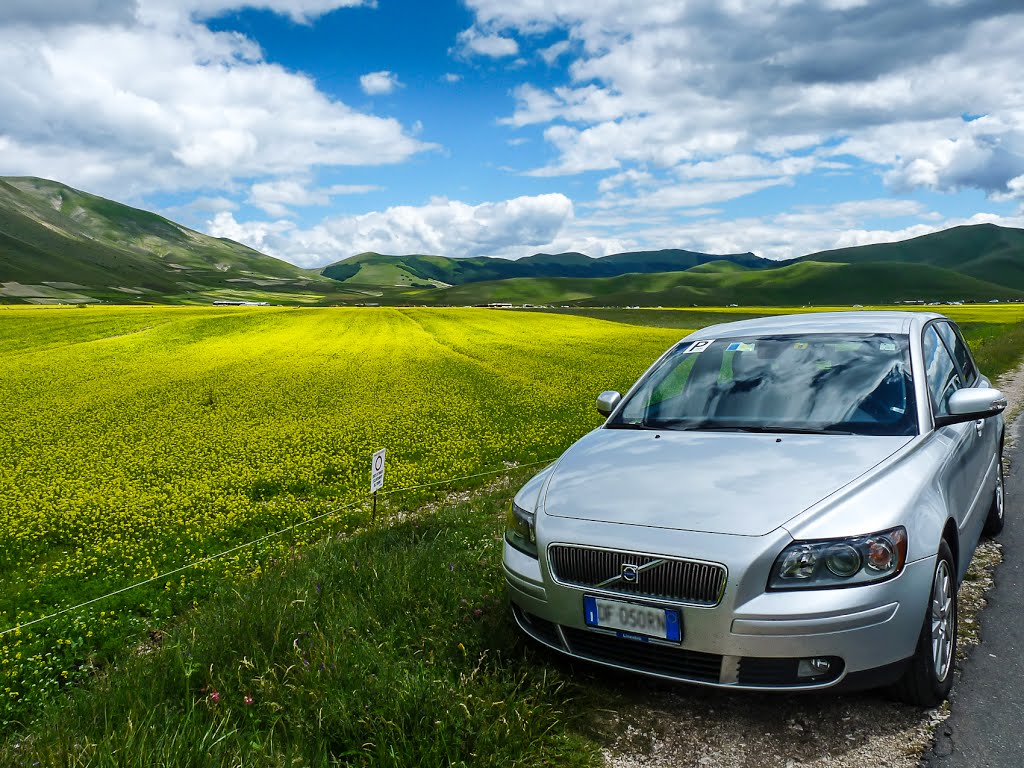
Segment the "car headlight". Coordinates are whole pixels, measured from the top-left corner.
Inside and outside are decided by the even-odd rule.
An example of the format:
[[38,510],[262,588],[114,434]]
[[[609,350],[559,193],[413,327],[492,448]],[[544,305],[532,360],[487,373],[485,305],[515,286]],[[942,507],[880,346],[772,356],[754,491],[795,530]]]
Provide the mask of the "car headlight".
[[898,527],[881,533],[855,537],[822,541],[796,542],[786,547],[776,560],[768,582],[768,590],[783,590],[807,588],[828,588],[852,586],[874,583],[893,577],[901,571],[906,561],[907,549],[907,534],[905,528]]
[[535,514],[520,507],[513,501],[510,506],[507,516],[507,523],[505,537],[509,544],[526,554],[534,557],[538,556],[536,543]]

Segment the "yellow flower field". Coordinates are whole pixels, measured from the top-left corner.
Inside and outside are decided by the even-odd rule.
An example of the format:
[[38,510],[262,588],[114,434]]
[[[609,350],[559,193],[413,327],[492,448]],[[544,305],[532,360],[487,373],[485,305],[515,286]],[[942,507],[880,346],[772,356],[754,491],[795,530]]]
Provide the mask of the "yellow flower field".
[[[387,447],[386,491],[553,457],[599,421],[592,402],[598,390],[625,387],[682,332],[547,315],[474,310],[351,308],[101,308],[77,309],[0,309],[0,506],[0,631],[328,511],[335,506],[366,495],[371,452]],[[0,718],[72,678],[90,673],[90,664],[203,596],[214,576],[257,571],[266,560],[323,533],[323,526],[312,526],[247,551],[0,638]],[[329,521],[332,531],[366,515],[362,506]]]

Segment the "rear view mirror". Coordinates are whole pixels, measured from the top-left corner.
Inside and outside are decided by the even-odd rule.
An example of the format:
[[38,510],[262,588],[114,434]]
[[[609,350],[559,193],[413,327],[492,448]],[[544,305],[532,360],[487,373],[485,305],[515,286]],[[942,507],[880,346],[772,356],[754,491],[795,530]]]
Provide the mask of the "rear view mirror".
[[1007,399],[999,390],[992,388],[971,387],[958,390],[951,395],[948,404],[950,415],[936,416],[935,421],[935,427],[987,418],[1000,414],[1007,406]]
[[621,399],[621,394],[617,391],[603,391],[597,398],[597,409],[600,414],[606,417],[610,415]]

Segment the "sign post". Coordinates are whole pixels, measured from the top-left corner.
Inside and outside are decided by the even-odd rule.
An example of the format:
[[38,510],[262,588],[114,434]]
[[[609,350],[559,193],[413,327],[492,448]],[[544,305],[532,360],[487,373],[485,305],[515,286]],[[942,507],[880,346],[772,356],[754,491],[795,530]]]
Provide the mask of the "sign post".
[[373,507],[371,520],[375,520],[376,513],[377,491],[384,485],[385,453],[385,449],[383,448],[374,453],[372,457],[370,490],[373,496]]

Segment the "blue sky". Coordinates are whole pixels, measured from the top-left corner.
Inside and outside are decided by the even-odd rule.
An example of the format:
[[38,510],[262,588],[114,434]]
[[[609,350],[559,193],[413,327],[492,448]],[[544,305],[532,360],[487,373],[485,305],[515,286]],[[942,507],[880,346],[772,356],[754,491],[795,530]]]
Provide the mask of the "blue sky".
[[1004,0],[698,0],[641,4],[628,0],[376,0],[5,0],[0,13],[0,174],[41,176],[156,211],[201,231],[238,240],[302,266],[320,266],[363,251],[516,258],[540,251],[578,250],[596,256],[627,250],[678,247],[717,253],[750,251],[780,259],[824,249],[910,237],[959,224],[985,221],[1024,227],[1024,7]]

